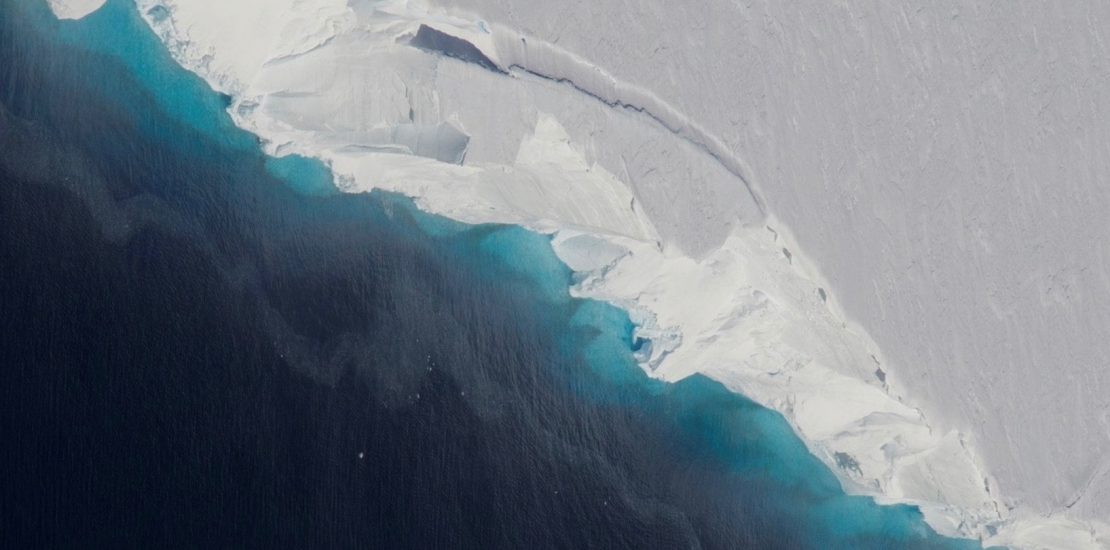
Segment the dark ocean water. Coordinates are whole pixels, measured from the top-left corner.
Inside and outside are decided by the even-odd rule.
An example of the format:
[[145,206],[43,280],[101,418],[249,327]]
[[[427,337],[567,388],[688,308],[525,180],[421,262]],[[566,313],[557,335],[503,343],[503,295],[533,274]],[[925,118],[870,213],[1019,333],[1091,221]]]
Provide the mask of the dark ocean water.
[[175,65],[126,1],[118,0],[80,22],[56,22],[36,0],[0,0],[0,497],[1,547],[717,548],[974,548],[976,544],[937,537],[911,506],[879,507],[867,498],[844,496],[832,474],[806,450],[781,417],[699,375],[674,385],[648,379],[632,360],[632,326],[625,314],[607,305],[568,297],[571,274],[556,259],[546,238],[509,226],[465,226],[418,212],[407,199],[384,194],[341,195],[328,188],[324,168],[303,159],[267,160],[253,137],[234,128],[224,113],[227,101]]

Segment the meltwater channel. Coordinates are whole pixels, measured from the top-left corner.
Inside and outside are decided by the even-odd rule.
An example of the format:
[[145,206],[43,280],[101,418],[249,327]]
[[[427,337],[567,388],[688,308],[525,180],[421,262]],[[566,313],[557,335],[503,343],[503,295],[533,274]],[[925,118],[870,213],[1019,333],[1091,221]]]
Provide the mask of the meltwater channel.
[[82,21],[56,21],[41,0],[0,1],[0,434],[0,545],[10,548],[54,547],[652,548],[978,548],[978,543],[938,537],[911,506],[885,506],[843,493],[834,475],[811,454],[781,417],[699,375],[673,385],[651,379],[634,363],[632,325],[624,312],[599,302],[570,298],[571,272],[557,260],[546,237],[506,225],[467,226],[421,212],[403,197],[381,193],[350,195],[335,192],[325,167],[303,158],[266,158],[254,137],[234,127],[224,111],[229,103],[173,61],[127,0],[115,0]]

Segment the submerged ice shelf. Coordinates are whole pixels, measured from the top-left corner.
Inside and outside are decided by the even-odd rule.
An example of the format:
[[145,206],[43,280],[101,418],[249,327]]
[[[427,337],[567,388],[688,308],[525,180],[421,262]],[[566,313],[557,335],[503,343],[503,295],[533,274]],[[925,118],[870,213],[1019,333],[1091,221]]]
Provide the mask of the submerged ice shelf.
[[1008,508],[966,434],[930,422],[928,404],[907,401],[904,366],[887,366],[871,337],[838,311],[834,296],[785,227],[770,215],[750,187],[750,169],[713,134],[649,91],[623,82],[601,68],[559,46],[494,23],[449,14],[414,3],[335,0],[225,3],[212,0],[137,0],[143,14],[180,62],[235,99],[231,112],[237,123],[261,137],[272,155],[300,154],[325,160],[351,193],[380,187],[413,196],[423,208],[467,222],[505,222],[553,234],[558,255],[583,277],[574,292],[628,308],[650,346],[642,361],[652,375],[674,381],[699,371],[783,414],[817,454],[838,474],[848,490],[919,505],[937,531],[1021,546],[1098,547],[1093,527],[1062,518],[1043,519]]

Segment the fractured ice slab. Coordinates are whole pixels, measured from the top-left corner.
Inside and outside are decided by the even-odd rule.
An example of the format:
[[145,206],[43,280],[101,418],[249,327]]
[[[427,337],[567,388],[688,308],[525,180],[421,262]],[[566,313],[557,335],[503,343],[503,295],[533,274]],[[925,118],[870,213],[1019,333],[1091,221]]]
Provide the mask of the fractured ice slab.
[[413,46],[432,51],[467,62],[474,63],[489,70],[500,73],[505,72],[491,60],[478,48],[466,40],[459,38],[422,24],[410,42]]

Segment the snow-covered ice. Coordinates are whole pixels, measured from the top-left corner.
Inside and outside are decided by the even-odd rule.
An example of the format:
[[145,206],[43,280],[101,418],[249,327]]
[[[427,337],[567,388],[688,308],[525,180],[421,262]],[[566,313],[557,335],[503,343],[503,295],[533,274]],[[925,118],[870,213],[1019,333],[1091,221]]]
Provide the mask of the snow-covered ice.
[[635,13],[595,0],[528,5],[500,0],[440,0],[442,7],[403,0],[136,0],[145,17],[181,63],[236,99],[230,111],[236,123],[260,136],[271,155],[302,154],[327,161],[346,192],[383,188],[413,196],[421,207],[464,221],[515,223],[553,234],[556,252],[584,277],[573,292],[626,307],[652,345],[642,365],[655,376],[673,381],[699,371],[781,413],[851,491],[919,505],[937,531],[1026,548],[1101,548],[1110,537],[1110,370],[1101,367],[1110,353],[1110,258],[1098,247],[1110,240],[1104,219],[1110,195],[1097,189],[1107,170],[1105,63],[1100,27],[1108,8],[1087,3],[981,8],[967,1],[911,7],[899,4],[736,5],[732,0],[709,0],[695,10],[663,2],[641,3]]
[[466,10],[583,56],[620,81],[645,87],[714,134],[751,165],[754,186],[831,284],[834,303],[871,333],[914,402],[924,405],[935,421],[970,433],[1009,505],[1040,515],[1063,514],[1110,519],[1110,368],[1110,314],[1108,194],[1110,90],[1102,82],[1109,70],[1105,40],[1110,4],[1088,1],[1048,4],[1036,2],[751,2],[708,0],[691,9],[673,3],[647,2],[630,11],[615,3],[583,0],[518,7],[504,0],[435,0],[454,10]]
[[61,19],[80,19],[100,8],[106,0],[48,0],[48,3],[55,16]]

